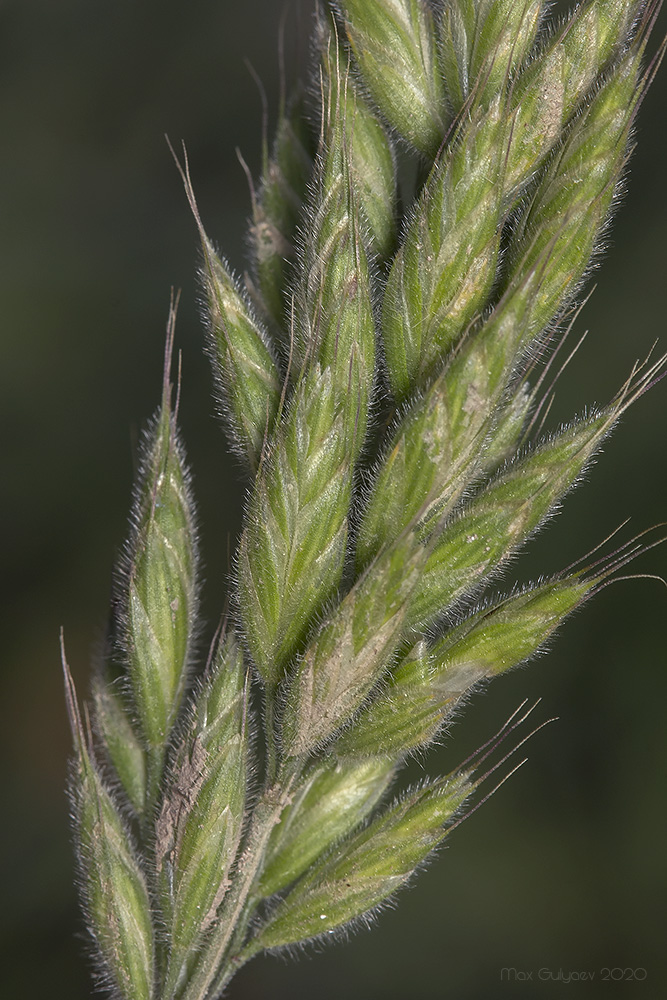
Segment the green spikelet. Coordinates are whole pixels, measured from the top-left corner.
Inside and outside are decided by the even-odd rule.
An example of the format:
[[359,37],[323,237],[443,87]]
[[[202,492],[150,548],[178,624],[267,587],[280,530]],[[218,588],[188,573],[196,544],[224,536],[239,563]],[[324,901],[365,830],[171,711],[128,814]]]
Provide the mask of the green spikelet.
[[443,139],[448,122],[444,88],[433,26],[433,17],[428,7],[419,0],[345,0],[338,5],[345,19],[345,28],[365,87],[387,121],[403,139],[428,156],[434,155]]
[[362,238],[359,194],[356,187],[353,161],[356,109],[353,96],[347,92],[349,68],[338,60],[338,52],[328,52],[327,59],[332,61],[324,103],[323,136],[310,218],[304,227],[298,308],[303,324],[297,328],[295,371],[297,376],[315,363],[331,371],[335,405],[342,408],[347,448],[354,462],[364,441],[375,368],[375,331],[370,293],[370,279],[367,255]]
[[347,126],[342,99],[345,78],[339,70],[327,97],[325,127],[315,198],[306,232],[298,302],[300,322],[293,358],[296,384],[283,422],[255,484],[239,555],[239,590],[247,642],[260,675],[271,689],[279,682],[290,659],[299,651],[316,615],[337,590],[341,577],[347,539],[347,522],[354,467],[365,437],[375,369],[375,334],[366,255],[360,234],[360,224],[348,153]]
[[545,519],[563,495],[574,483],[597,450],[617,417],[613,409],[567,428],[525,457],[512,464],[464,508],[459,516],[434,539],[406,619],[406,627],[423,627],[462,595],[474,591],[479,582],[495,571]]
[[[352,74],[347,72],[339,99],[345,104],[342,114],[345,124],[345,140],[349,149],[349,169],[365,231],[363,235],[372,254],[382,263],[389,259],[396,242],[397,191],[395,153],[393,144],[381,122],[377,119]],[[330,22],[321,18],[318,24],[319,46],[322,53],[322,87],[328,91],[334,84],[347,62],[344,52],[336,43],[337,35],[332,33]]]
[[433,645],[422,639],[411,648],[391,672],[386,685],[359,717],[354,728],[345,731],[336,744],[338,754],[375,758],[381,754],[391,759],[427,746],[437,736],[446,720],[475,685],[517,665],[535,653],[570,613],[583,603],[597,581],[571,576],[535,587],[491,605],[472,615]]
[[[249,296],[232,274],[227,264],[216,251],[203,226],[191,181],[187,156],[183,167],[172,148],[172,153],[182,180],[199,235],[202,253],[200,274],[208,336],[207,349],[212,365],[217,406],[227,431],[230,444],[254,474],[259,464],[265,440],[273,428],[281,397],[282,378],[276,360],[276,352],[268,332],[258,318]],[[280,197],[275,193],[274,205]]]
[[299,877],[327,850],[360,825],[377,804],[393,778],[393,762],[378,759],[362,762],[330,761],[314,766],[305,775],[290,805],[285,811],[269,843],[260,889],[267,896],[285,888]]
[[258,467],[265,439],[273,427],[279,406],[281,387],[281,379],[265,334],[255,319],[248,303],[230,274],[225,263],[215,253],[209,241],[204,237],[204,264],[202,275],[208,303],[210,331],[209,350],[223,416],[229,420],[232,445],[246,460],[253,471]]
[[400,401],[423,385],[487,301],[494,281],[499,250],[503,204],[503,175],[511,133],[505,110],[498,99],[491,110],[467,128],[449,156],[434,168],[392,267],[383,301],[383,337],[388,368],[394,397]]
[[311,619],[336,590],[341,578],[347,538],[347,512],[349,507],[352,472],[349,456],[345,453],[343,416],[336,407],[330,370],[316,370],[304,379],[291,405],[289,419],[262,468],[251,497],[246,527],[240,545],[238,566],[239,592],[247,642],[261,678],[273,689],[282,678],[287,662],[303,644]]
[[165,995],[169,997],[186,977],[195,952],[215,919],[217,911],[229,887],[229,873],[239,845],[245,811],[247,751],[245,670],[240,652],[233,638],[222,639],[208,678],[197,698],[183,738],[178,747],[156,826],[156,865],[162,915],[170,940],[169,964],[166,975]]
[[73,682],[62,653],[68,711],[75,744],[75,766],[71,786],[84,904],[101,965],[101,975],[121,996],[130,1000],[151,1000],[154,996],[154,937],[147,884],[125,824],[112,797],[104,784],[87,746]]
[[254,275],[253,292],[262,310],[276,331],[284,349],[288,347],[291,304],[289,300],[289,284],[296,257],[295,239],[307,193],[307,185],[313,169],[312,139],[306,122],[303,96],[298,92],[281,112],[271,156],[265,158],[259,191],[253,203],[253,223],[250,231],[253,255]]
[[[577,8],[561,31],[555,31],[538,56],[518,79],[512,95],[512,105],[515,109],[514,136],[507,172],[507,188],[515,192],[540,165],[561,134],[563,128],[600,79],[600,72],[623,50],[641,5],[613,0],[591,0]],[[633,94],[627,95],[632,104],[639,90],[636,86]]]
[[445,78],[448,98],[453,111],[458,114],[473,94],[476,102],[487,104],[494,96],[510,85],[517,70],[525,60],[532,48],[543,11],[544,3],[521,0],[510,0],[501,4],[491,0],[455,0],[444,8],[439,30],[443,72]]
[[426,550],[411,533],[407,533],[386,549],[370,570],[361,576],[342,601],[333,617],[324,624],[293,672],[286,698],[283,734],[285,751],[289,756],[298,757],[311,752],[330,737],[352,717],[379,678],[400,643],[408,607],[426,560]]
[[[625,141],[632,121],[637,83],[637,57],[631,53],[596,95],[587,110],[575,123],[560,153],[553,159],[535,193],[525,221],[510,246],[511,263],[505,291],[493,312],[468,338],[463,347],[398,426],[377,477],[359,537],[357,557],[359,567],[367,564],[385,543],[414,522],[453,503],[473,474],[485,439],[493,430],[498,404],[527,349],[572,298],[588,265],[597,236],[606,218],[626,157]],[[566,212],[561,199],[568,188],[577,194],[569,199]]]
[[164,768],[166,745],[180,709],[188,678],[197,604],[196,571],[197,556],[193,504],[190,493],[189,477],[177,433],[168,378],[168,367],[175,315],[172,311],[167,349],[162,404],[146,438],[133,518],[134,531],[127,550],[127,572],[121,579],[121,599],[125,608],[123,643],[126,659],[126,671],[138,731],[146,753],[146,816],[155,803]]
[[458,776],[433,783],[407,796],[381,814],[366,828],[342,844],[335,856],[316,865],[294,888],[277,908],[253,944],[253,949],[273,948],[322,935],[371,910],[398,889],[410,876],[414,870],[446,836],[445,826],[461,806],[472,789],[467,776]]
[[142,814],[146,803],[146,756],[143,744],[131,722],[131,716],[126,699],[109,680],[97,674],[93,681],[94,718],[101,735],[101,739],[130,805],[137,816]]

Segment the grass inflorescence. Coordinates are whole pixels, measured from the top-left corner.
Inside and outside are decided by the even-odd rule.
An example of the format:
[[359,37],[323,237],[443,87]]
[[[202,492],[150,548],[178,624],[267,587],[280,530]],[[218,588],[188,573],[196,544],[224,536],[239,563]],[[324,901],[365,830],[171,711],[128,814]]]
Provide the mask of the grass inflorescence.
[[488,762],[523,719],[513,721],[450,775],[401,788],[400,770],[412,753],[426,753],[473,690],[538,653],[564,621],[656,537],[624,544],[611,555],[499,595],[488,588],[583,475],[618,419],[662,374],[665,358],[636,367],[615,398],[543,436],[545,379],[607,223],[626,166],[635,116],[662,51],[649,64],[645,51],[659,2],[588,0],[561,22],[550,21],[539,0],[341,0],[318,8],[313,36],[314,65],[309,83],[282,103],[274,143],[253,193],[249,275],[238,279],[204,230],[185,157],[179,165],[201,239],[201,278],[215,398],[250,487],[235,563],[233,604],[202,668],[197,663],[199,562],[192,487],[178,430],[171,365],[176,307],[170,311],[161,405],[145,436],[129,537],[117,576],[108,656],[94,679],[92,704],[82,718],[63,654],[75,754],[71,786],[83,903],[103,983],[125,1000],[214,1000],[240,966],[259,952],[321,939],[365,919],[399,890],[471,809],[475,791],[505,764]]

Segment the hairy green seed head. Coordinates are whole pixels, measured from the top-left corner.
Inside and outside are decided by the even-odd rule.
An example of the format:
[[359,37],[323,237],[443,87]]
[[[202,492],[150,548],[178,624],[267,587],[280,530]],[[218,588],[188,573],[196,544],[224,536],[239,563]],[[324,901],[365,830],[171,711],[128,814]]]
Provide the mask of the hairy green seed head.
[[368,827],[344,841],[335,855],[313,867],[310,873],[298,882],[260,931],[255,947],[274,948],[325,934],[371,910],[393,893],[408,879],[414,870],[446,836],[446,826],[464,802],[472,788],[466,776],[458,776],[428,785],[398,801],[379,815]]
[[539,0],[333,0],[317,9],[311,88],[295,85],[290,102],[281,98],[274,144],[263,143],[261,178],[252,189],[249,277],[239,283],[203,229],[185,160],[181,173],[203,247],[202,279],[215,390],[232,447],[243,457],[249,487],[232,580],[231,609],[197,674],[195,639],[200,629],[193,505],[168,377],[175,311],[170,317],[162,403],[146,437],[130,540],[116,592],[110,652],[94,680],[93,737],[85,734],[67,670],[66,687],[75,746],[72,789],[84,904],[103,975],[117,995],[128,1000],[216,1000],[240,965],[258,953],[332,935],[372,914],[403,886],[459,821],[463,805],[498,764],[483,764],[519,723],[514,718],[457,772],[401,791],[401,767],[412,753],[425,754],[475,689],[540,653],[563,622],[650,541],[625,543],[610,557],[501,594],[488,592],[516,552],[547,522],[586,470],[620,417],[664,373],[666,358],[637,367],[611,403],[546,433],[544,380],[604,229],[627,161],[630,132],[647,83],[641,66],[658,1],[588,0],[557,25]]
[[364,85],[389,125],[404,139],[426,156],[435,155],[444,136],[448,122],[447,105],[431,11],[419,0],[345,0],[339,4],[344,20],[345,29]]
[[151,1000],[154,996],[154,932],[146,876],[118,808],[103,780],[87,745],[73,682],[63,655],[67,705],[75,746],[75,768],[70,782],[83,898],[90,932],[95,944],[102,977],[123,996],[136,1000]]

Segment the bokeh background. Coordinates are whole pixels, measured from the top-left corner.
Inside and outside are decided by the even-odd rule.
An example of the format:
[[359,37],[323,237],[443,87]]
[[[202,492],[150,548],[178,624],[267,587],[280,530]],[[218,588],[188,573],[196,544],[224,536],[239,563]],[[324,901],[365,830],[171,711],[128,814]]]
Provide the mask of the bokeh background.
[[[0,696],[2,768],[0,978],[7,996],[79,1000],[92,995],[74,892],[65,781],[69,743],[61,686],[57,635],[63,625],[72,667],[82,695],[105,618],[112,568],[125,535],[136,437],[158,400],[170,287],[183,288],[177,340],[183,357],[182,426],[195,476],[206,564],[208,620],[214,622],[224,599],[229,548],[238,529],[243,493],[212,411],[196,303],[196,233],[165,139],[186,142],[204,223],[238,270],[244,268],[243,231],[249,208],[248,187],[234,150],[239,147],[256,176],[259,164],[261,103],[245,58],[264,79],[272,115],[277,104],[277,34],[284,3],[273,0],[114,0],[1,0],[0,5],[0,407],[2,434],[2,691]],[[301,995],[359,1000],[518,996],[655,997],[665,995],[665,819],[667,590],[658,582],[642,579],[610,587],[564,628],[549,656],[498,682],[472,704],[447,745],[414,769],[414,776],[448,770],[486,739],[524,699],[543,698],[533,718],[560,717],[530,742],[527,765],[453,835],[448,847],[370,932],[288,963],[275,958],[254,961],[228,990],[232,1000]],[[592,401],[606,401],[658,336],[665,346],[667,199],[664,192],[667,68],[647,96],[640,120],[627,193],[614,225],[595,293],[578,324],[592,331],[560,386],[553,420],[563,418]],[[585,488],[568,498],[565,511],[509,571],[512,581],[559,569],[589,549],[630,516],[625,535],[666,519],[667,384],[639,402],[607,445]],[[300,0],[287,20],[288,75],[306,55],[311,3]],[[642,557],[635,571],[667,575],[667,547]],[[642,981],[602,982],[604,968],[638,970]],[[592,981],[564,984],[558,972],[594,974]],[[514,982],[502,982],[501,969],[515,968]],[[667,30],[664,14],[655,35]]]

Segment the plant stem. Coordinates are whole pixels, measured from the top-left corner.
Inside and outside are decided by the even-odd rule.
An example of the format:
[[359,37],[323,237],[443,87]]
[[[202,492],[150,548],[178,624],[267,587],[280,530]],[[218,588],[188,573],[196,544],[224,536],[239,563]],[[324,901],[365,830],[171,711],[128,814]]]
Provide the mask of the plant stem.
[[147,752],[147,775],[145,804],[140,826],[141,839],[144,844],[149,843],[153,829],[157,804],[159,801],[164,768],[165,754],[163,745],[149,745]]
[[213,985],[212,995],[216,997],[221,996],[224,989],[242,966],[260,950],[261,946],[255,945],[254,951],[252,940],[244,948],[242,947],[254,908],[258,900],[249,895],[246,906],[245,911],[238,920],[236,930],[230,942],[227,959],[219,972],[218,976]]
[[267,685],[265,691],[264,713],[266,748],[266,784],[270,785],[275,782],[278,766],[278,757],[276,741],[275,715],[276,695],[276,687]]

